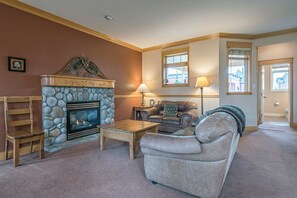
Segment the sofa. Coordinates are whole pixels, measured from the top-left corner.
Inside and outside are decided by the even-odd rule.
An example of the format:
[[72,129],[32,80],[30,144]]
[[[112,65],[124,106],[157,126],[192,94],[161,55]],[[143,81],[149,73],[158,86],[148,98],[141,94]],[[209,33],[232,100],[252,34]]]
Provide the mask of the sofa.
[[[196,103],[195,102],[185,101],[159,101],[152,107],[148,109],[145,109],[140,112],[143,120],[146,121],[160,123],[159,128],[158,126],[159,131],[167,132],[171,133],[176,131],[180,129],[186,128],[190,126],[198,120],[198,108]],[[165,116],[164,113],[164,107],[169,105],[170,104],[176,104],[177,106],[177,111],[175,115],[173,116]]]
[[188,134],[184,136],[180,131],[172,135],[147,133],[142,137],[140,143],[141,149],[144,154],[144,167],[146,178],[151,181],[165,185],[188,193],[203,198],[213,198],[218,197],[224,182],[234,155],[236,151],[240,135],[238,128],[237,120],[231,114],[224,112],[215,112],[203,118],[189,135],[189,130],[183,130]]

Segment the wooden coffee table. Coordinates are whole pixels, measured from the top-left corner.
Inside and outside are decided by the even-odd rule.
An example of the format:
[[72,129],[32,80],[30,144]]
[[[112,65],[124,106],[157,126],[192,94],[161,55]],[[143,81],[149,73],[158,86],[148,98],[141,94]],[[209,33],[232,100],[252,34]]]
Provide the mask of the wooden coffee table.
[[140,137],[141,139],[142,135],[148,132],[153,132],[157,133],[158,131],[158,127],[159,123],[155,123],[143,121],[133,120],[121,120],[108,125],[102,126],[100,128],[100,142],[99,142],[101,152],[104,148],[104,142],[105,138],[108,138],[129,142],[130,158],[130,159],[134,159],[135,157],[135,151],[136,145],[139,145]]

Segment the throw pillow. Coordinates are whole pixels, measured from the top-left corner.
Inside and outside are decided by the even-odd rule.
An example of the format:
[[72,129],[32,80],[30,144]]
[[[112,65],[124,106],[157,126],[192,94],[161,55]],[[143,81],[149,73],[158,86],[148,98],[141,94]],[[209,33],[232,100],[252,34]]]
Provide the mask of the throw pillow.
[[176,104],[164,104],[164,112],[163,116],[166,117],[176,117],[177,115],[178,105]]

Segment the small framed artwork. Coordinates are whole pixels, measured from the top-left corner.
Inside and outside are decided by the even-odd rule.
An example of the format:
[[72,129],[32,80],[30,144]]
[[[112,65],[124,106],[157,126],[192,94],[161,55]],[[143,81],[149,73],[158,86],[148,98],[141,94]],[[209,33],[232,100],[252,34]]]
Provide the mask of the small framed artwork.
[[154,106],[155,102],[154,99],[150,99],[150,105],[151,107]]
[[8,57],[8,69],[9,71],[22,72],[26,72],[26,59],[22,58],[12,57]]

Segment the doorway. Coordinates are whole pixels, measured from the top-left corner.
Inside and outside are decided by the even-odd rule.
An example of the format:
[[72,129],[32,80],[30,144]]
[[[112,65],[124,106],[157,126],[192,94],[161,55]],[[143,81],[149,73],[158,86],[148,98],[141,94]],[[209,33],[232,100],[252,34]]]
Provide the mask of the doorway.
[[259,81],[258,100],[259,109],[258,116],[258,124],[270,125],[287,126],[292,126],[292,113],[291,109],[292,105],[292,68],[293,58],[286,58],[288,59],[283,59],[260,61],[258,63],[258,77]]

